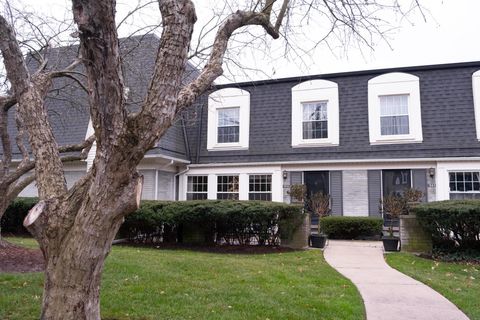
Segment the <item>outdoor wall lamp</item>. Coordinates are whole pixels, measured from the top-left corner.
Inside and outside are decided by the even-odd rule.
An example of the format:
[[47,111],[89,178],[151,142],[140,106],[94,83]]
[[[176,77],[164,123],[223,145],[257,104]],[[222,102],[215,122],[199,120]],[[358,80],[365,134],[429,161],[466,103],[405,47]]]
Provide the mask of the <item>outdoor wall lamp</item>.
[[432,176],[432,179],[435,175],[435,168],[431,167],[432,168],[429,168],[428,172],[431,178]]
[[284,170],[283,173],[283,179],[286,180],[288,176],[288,174],[286,170]]

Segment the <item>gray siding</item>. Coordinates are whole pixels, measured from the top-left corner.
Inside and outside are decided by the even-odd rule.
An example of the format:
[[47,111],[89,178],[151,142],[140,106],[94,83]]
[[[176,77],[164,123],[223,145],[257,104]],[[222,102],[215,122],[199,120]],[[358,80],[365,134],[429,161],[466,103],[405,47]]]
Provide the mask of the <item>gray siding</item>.
[[331,208],[331,214],[335,216],[341,216],[343,213],[343,201],[342,178],[342,171],[330,171],[330,187],[331,203],[332,201]]
[[290,172],[290,183],[291,185],[298,184],[302,184],[303,182],[303,172]]
[[423,192],[422,202],[426,202],[427,196],[427,170],[425,169],[413,169],[412,172],[412,182],[413,188],[417,189]]
[[368,216],[370,210],[369,206],[368,179],[368,174],[366,170],[345,170],[343,173],[343,193],[344,199],[343,204],[344,216]]
[[157,199],[160,200],[175,200],[174,197],[174,180],[175,178],[174,173],[168,172],[158,171],[158,186]]
[[369,215],[372,216],[380,217],[381,215],[379,207],[380,203],[381,195],[381,170],[367,170],[368,180],[368,195],[369,211]]
[[154,200],[155,198],[155,170],[139,170],[139,173],[143,175],[144,177],[144,181],[142,195],[142,199],[147,200]]
[[[316,77],[336,82],[339,88],[340,118],[340,145],[335,147],[309,148],[291,148],[291,88],[306,79],[279,80],[274,82],[234,85],[250,92],[251,97],[250,116],[250,136],[249,149],[244,151],[221,151],[207,152],[206,147],[207,117],[203,117],[199,163],[257,162],[350,159],[378,159],[460,157],[477,156],[480,152],[480,143],[476,138],[472,88],[472,73],[480,68],[480,63],[452,66],[444,69],[440,66],[433,68],[400,68],[392,71],[407,72],[420,77],[421,110],[423,133],[423,143],[410,144],[370,145],[369,140],[368,113],[368,79],[393,70],[362,72]],[[195,140],[198,131],[190,130],[190,141]]]

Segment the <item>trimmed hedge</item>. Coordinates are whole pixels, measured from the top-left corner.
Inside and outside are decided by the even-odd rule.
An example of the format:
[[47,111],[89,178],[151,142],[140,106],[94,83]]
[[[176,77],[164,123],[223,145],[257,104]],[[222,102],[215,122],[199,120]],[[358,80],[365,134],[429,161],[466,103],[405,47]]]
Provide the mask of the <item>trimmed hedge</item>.
[[[200,200],[198,201],[142,201],[141,208],[135,212],[127,216],[120,229],[118,237],[128,238],[138,242],[211,242],[237,244],[257,243],[263,245],[279,244],[280,238],[290,238],[295,230],[303,223],[304,214],[301,206],[281,203],[260,201]],[[38,198],[17,198],[9,207],[1,221],[2,231],[6,233],[23,234],[28,232],[23,226],[23,220],[28,212],[37,202]]]
[[31,208],[38,202],[38,198],[34,197],[29,198],[25,197],[20,197],[15,199],[12,203],[7,209],[0,222],[0,225],[2,234],[12,233],[13,234],[28,234],[28,232],[23,226],[23,221],[26,216]]
[[198,200],[200,201],[144,201],[141,208],[134,213],[126,217],[125,221],[120,230],[120,236],[141,242],[155,242],[159,241],[170,242],[201,242],[237,244],[243,244],[256,243],[262,245],[273,245],[279,243],[280,238],[289,238],[302,223],[304,216],[301,206],[281,203],[257,201]]
[[412,209],[416,215],[419,222],[432,236],[433,243],[435,247],[454,248],[462,250],[480,250],[480,200],[447,200],[422,204]]
[[382,231],[383,221],[381,218],[363,217],[328,216],[320,219],[320,229],[331,239],[366,239],[379,238]]

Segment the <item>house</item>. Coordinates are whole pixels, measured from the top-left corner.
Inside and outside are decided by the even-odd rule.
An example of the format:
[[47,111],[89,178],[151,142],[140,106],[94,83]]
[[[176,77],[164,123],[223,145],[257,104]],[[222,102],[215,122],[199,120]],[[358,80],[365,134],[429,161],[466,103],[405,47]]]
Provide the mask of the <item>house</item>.
[[179,199],[257,199],[289,202],[288,190],[291,184],[305,183],[309,192],[322,191],[332,196],[332,214],[348,216],[380,216],[379,201],[383,195],[411,187],[424,191],[424,201],[455,199],[480,198],[480,62],[461,63],[353,72],[220,85],[197,107],[198,119],[196,126],[187,129],[192,157],[186,171],[181,174],[179,188]]
[[[348,216],[380,216],[379,201],[383,195],[412,187],[422,190],[426,201],[453,199],[480,198],[480,62],[461,63],[328,74],[220,85],[197,101],[188,112],[181,116],[138,167],[145,178],[143,198],[164,200],[223,199],[290,201],[288,190],[292,184],[306,184],[308,192],[322,191],[331,195],[332,214]],[[65,100],[52,97],[48,102],[55,133],[60,145],[81,141],[92,132],[85,103],[75,108],[65,105]],[[125,65],[133,64],[134,68],[126,69],[126,82],[131,91],[132,109],[144,95],[150,69],[154,61],[156,37],[147,37],[126,46],[132,49]],[[71,184],[85,173],[94,156],[93,148],[87,161],[66,164],[67,182]],[[34,196],[37,190],[32,186],[23,192],[22,196]],[[195,70],[189,65],[190,76],[194,76]]]

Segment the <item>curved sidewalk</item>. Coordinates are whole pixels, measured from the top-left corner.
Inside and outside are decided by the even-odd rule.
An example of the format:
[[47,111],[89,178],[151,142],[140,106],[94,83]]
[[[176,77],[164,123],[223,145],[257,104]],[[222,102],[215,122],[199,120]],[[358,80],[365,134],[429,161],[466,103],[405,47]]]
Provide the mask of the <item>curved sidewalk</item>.
[[411,320],[418,319],[425,320],[429,319],[436,320],[468,320],[467,316],[452,303],[444,297],[429,287],[388,266],[383,257],[383,246],[381,242],[359,241],[341,241],[330,240],[324,252],[325,259],[333,267],[343,275],[351,280],[357,287],[364,301],[368,320]]

